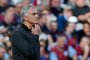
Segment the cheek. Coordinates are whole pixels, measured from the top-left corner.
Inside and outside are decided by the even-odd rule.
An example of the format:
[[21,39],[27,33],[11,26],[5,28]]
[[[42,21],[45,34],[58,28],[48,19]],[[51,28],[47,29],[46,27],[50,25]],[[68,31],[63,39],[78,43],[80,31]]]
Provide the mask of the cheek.
[[28,19],[29,20],[31,21],[35,18],[33,16],[29,16]]
[[85,33],[86,32],[90,31],[90,29],[88,28],[84,28]]
[[75,26],[71,26],[70,28],[69,26],[69,29],[74,30],[75,28]]
[[31,16],[31,19],[35,20],[37,18],[35,16]]

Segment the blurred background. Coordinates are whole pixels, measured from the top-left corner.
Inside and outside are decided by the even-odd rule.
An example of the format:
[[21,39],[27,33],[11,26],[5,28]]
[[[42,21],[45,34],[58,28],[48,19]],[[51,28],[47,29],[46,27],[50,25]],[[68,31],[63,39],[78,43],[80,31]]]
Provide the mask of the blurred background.
[[76,60],[90,60],[90,0],[0,0],[0,60],[13,60],[12,51],[11,47],[12,45],[10,42],[10,37],[11,37],[14,30],[19,27],[22,21],[21,20],[20,12],[23,7],[27,5],[32,4],[38,7],[38,9],[40,13],[40,18],[39,22],[42,32],[40,35],[39,39],[40,45],[40,60]]

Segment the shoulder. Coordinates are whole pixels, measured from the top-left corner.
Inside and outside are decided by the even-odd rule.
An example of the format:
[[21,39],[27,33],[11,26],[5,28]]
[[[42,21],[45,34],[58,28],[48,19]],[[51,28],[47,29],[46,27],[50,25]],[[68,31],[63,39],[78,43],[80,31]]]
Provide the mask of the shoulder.
[[11,36],[10,41],[13,43],[18,42],[24,39],[26,39],[25,36],[25,34],[21,31],[19,30],[21,29],[18,29],[14,31]]
[[12,39],[15,35],[15,37],[22,36],[23,36],[25,32],[24,28],[20,25],[20,26],[16,28],[14,32],[13,32],[11,37]]
[[14,34],[18,32],[23,33],[25,32],[25,30],[22,25],[19,25],[15,30],[13,33]]

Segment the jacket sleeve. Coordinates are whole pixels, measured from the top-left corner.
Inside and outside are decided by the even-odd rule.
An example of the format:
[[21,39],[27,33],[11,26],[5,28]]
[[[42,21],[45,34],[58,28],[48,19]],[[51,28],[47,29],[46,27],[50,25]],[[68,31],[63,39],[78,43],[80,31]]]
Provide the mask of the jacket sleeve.
[[[12,44],[16,47],[23,53],[27,56],[31,56],[35,54],[34,50],[33,52],[34,47],[32,43],[31,45],[26,39],[23,33],[21,32],[17,32],[19,31],[16,32],[12,35],[11,40]],[[35,35],[37,36],[34,36],[35,39],[38,40],[39,36]]]

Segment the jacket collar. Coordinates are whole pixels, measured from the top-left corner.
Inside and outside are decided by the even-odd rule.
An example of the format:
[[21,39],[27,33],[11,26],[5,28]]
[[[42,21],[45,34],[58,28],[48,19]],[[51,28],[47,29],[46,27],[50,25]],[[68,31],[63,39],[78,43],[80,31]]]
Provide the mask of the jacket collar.
[[29,28],[24,24],[22,22],[22,27],[26,30],[31,32],[31,29],[27,29]]

